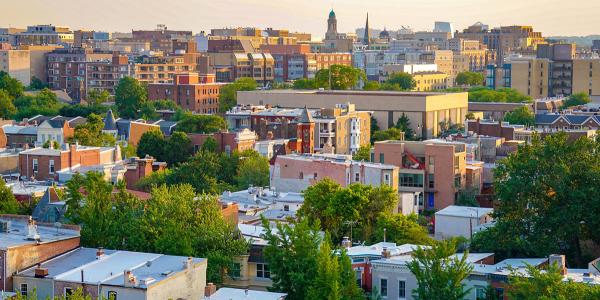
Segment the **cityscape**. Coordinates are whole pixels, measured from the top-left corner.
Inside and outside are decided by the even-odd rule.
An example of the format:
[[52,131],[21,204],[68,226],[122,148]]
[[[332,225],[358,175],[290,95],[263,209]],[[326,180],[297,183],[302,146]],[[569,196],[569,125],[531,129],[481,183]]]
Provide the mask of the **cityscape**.
[[[219,2],[183,0],[171,4],[154,1],[54,1],[26,0],[4,4],[0,16],[0,187],[0,300],[238,300],[441,300],[600,299],[600,31],[594,15],[600,4],[578,0],[560,7],[535,1],[498,3],[496,14],[466,0],[450,4],[438,0],[402,4],[387,0],[368,4],[338,1],[332,4],[233,0]],[[585,11],[570,15],[574,5]]]

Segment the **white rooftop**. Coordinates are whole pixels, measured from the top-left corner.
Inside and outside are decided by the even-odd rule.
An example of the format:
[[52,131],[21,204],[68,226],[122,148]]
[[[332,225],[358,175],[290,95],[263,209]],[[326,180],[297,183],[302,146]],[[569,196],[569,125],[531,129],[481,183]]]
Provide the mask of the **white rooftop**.
[[65,228],[58,228],[51,225],[37,225],[36,230],[39,237],[38,241],[28,238],[29,233],[28,220],[23,216],[0,216],[0,221],[9,221],[8,232],[0,232],[0,249],[5,250],[14,247],[18,247],[26,245],[44,244],[79,237],[79,231]]
[[473,218],[480,217],[493,212],[493,208],[471,207],[451,205],[435,213],[436,216],[442,215],[443,216],[449,216],[458,217]]
[[206,300],[232,300],[236,299],[253,300],[280,300],[284,299],[288,294],[263,291],[249,290],[230,288],[221,288],[214,294],[208,297],[205,297]]

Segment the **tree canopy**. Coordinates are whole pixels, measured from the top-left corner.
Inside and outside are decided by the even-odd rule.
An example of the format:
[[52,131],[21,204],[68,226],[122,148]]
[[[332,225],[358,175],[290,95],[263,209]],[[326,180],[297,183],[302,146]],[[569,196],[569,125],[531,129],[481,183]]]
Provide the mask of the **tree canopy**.
[[403,132],[397,128],[393,127],[385,130],[376,131],[372,134],[372,138],[373,142],[391,140],[403,140],[404,138]]
[[416,137],[414,131],[411,127],[411,123],[409,118],[408,117],[405,113],[402,113],[401,117],[396,121],[395,128],[396,128],[402,132],[404,132],[405,139],[410,140],[414,139]]
[[315,80],[318,87],[335,90],[347,90],[357,86],[360,81],[366,81],[366,76],[363,70],[351,66],[341,65],[332,65],[328,68],[319,70],[315,75]]
[[392,73],[389,77],[381,87],[381,89],[386,90],[413,90],[416,86],[416,82],[411,74],[404,72],[398,72],[396,73]]
[[0,71],[0,90],[5,90],[9,95],[12,99],[14,99],[23,96],[24,91],[25,89],[21,82],[20,81],[16,79],[11,77],[8,73],[4,71]]
[[257,86],[257,82],[252,78],[248,78],[244,77],[238,79],[234,82],[221,87],[219,97],[219,112],[223,113],[229,110],[233,107],[237,105],[237,91],[249,91],[256,90]]
[[76,126],[74,135],[73,140],[77,141],[79,144],[89,146],[114,146],[116,142],[115,138],[112,134],[104,133],[102,131],[104,127],[104,122],[101,116],[92,113],[88,117],[86,123]]
[[170,137],[166,138],[160,130],[156,129],[145,132],[141,137],[137,149],[137,153],[139,157],[151,156],[160,161],[166,162],[170,166],[187,161],[193,155],[193,149],[191,141],[185,133],[176,130]]
[[466,72],[462,72],[458,73],[455,80],[457,85],[479,86],[484,84],[484,79],[485,79],[482,73],[476,72],[464,71]]
[[10,119],[11,118],[16,114],[17,110],[13,103],[13,101],[11,97],[6,90],[4,90],[0,89],[0,118],[6,119]]
[[366,162],[370,161],[371,157],[371,145],[362,145],[358,150],[352,157],[353,160],[360,161],[366,161]]
[[586,93],[575,93],[567,98],[563,104],[562,109],[571,107],[576,106],[584,105],[591,102],[590,96]]
[[530,110],[527,106],[522,106],[517,108],[510,112],[506,113],[504,117],[504,121],[508,122],[511,124],[516,124],[520,125],[531,126],[535,125],[535,115]]
[[201,115],[193,114],[189,112],[185,112],[181,117],[177,125],[177,130],[187,133],[214,133],[227,128],[227,124],[225,120],[221,117],[216,115]]
[[533,102],[532,98],[521,93],[514,89],[506,88],[501,88],[496,90],[490,89],[486,87],[474,87],[469,89],[469,102],[495,102],[512,103]]
[[65,105],[59,102],[56,95],[48,89],[43,89],[35,95],[24,95],[14,100],[14,104],[17,109],[17,113],[12,117],[17,120],[24,118],[28,118],[37,115],[53,116],[57,115],[60,109]]
[[147,101],[147,90],[139,81],[131,77],[125,77],[120,79],[115,91],[115,101],[119,115],[123,118],[133,119],[138,117],[138,112],[141,108],[143,103]]

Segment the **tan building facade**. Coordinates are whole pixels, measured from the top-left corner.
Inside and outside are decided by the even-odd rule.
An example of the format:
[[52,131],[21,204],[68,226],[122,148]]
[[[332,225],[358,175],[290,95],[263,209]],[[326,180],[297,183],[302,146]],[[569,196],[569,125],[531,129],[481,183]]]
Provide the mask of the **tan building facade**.
[[3,71],[7,73],[12,77],[20,81],[24,86],[29,86],[31,77],[30,62],[30,52],[27,50],[22,50],[8,49],[6,50],[0,50],[0,71]]
[[414,90],[417,91],[432,91],[446,89],[448,86],[448,78],[449,76],[445,73],[437,71],[439,72],[421,72],[413,73],[413,77],[416,83]]

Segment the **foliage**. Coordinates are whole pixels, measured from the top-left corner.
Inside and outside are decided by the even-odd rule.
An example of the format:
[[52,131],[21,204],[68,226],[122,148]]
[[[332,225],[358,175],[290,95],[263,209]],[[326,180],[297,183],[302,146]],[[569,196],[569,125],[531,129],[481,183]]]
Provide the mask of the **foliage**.
[[479,193],[479,189],[475,188],[466,188],[468,189],[463,189],[458,192],[458,196],[455,205],[460,206],[474,207],[478,207],[479,203],[477,202],[476,197]]
[[256,90],[257,86],[257,82],[253,79],[244,77],[238,79],[234,82],[221,87],[219,97],[219,112],[223,113],[229,110],[233,107],[237,105],[237,91],[249,91]]
[[17,111],[10,96],[6,90],[4,90],[0,89],[0,118],[6,119],[10,119]]
[[377,219],[374,233],[370,238],[370,242],[375,243],[383,241],[385,236],[385,241],[394,242],[399,245],[409,243],[419,245],[429,245],[433,243],[433,239],[429,237],[427,229],[418,223],[418,216],[413,214],[413,215],[406,216],[401,214],[382,214]]
[[159,118],[159,116],[152,102],[148,101],[141,103],[139,110],[139,117],[145,120],[155,120]]
[[403,135],[402,131],[397,128],[393,127],[386,130],[375,131],[372,135],[372,139],[375,143],[377,141],[396,140],[403,140]]
[[35,76],[32,76],[31,79],[30,84],[27,89],[30,90],[41,90],[45,88],[48,88],[48,85],[42,82],[43,81]]
[[504,117],[504,121],[508,122],[511,124],[515,124],[529,126],[535,125],[535,117],[533,113],[529,109],[527,106],[522,106],[517,108],[510,112],[506,113]]
[[486,87],[474,87],[469,90],[469,102],[494,102],[511,103],[515,103],[532,102],[532,98],[528,96],[522,94],[515,89],[505,88],[501,88],[496,90],[490,89]]
[[67,184],[67,199],[69,219],[82,226],[81,239],[82,246],[91,247],[99,246],[116,249],[208,258],[209,263],[206,280],[219,283],[224,270],[230,267],[235,257],[247,253],[248,243],[238,235],[234,227],[222,218],[219,202],[215,197],[196,194],[190,185],[159,186],[152,189],[152,197],[146,201],[139,200],[126,192],[123,184],[119,184],[114,194],[112,184],[103,180],[99,173],[87,173],[86,177],[77,174]]
[[300,78],[302,79],[295,80],[292,86],[293,89],[307,90],[311,90],[320,88],[324,88],[324,86],[320,86],[316,79],[304,78]]
[[584,105],[591,102],[590,96],[586,93],[581,92],[583,93],[576,93],[568,97],[564,102],[561,108],[566,108],[576,106]]
[[315,75],[315,80],[318,87],[321,87],[334,90],[347,90],[357,86],[360,81],[366,81],[366,74],[360,69],[344,65],[332,65],[327,69],[320,69]]
[[410,140],[414,139],[415,137],[415,133],[413,129],[412,131],[410,120],[406,114],[402,113],[401,117],[396,121],[395,128],[396,128],[401,131],[404,132],[405,139]]
[[256,152],[248,152],[256,155],[254,155],[245,157],[244,159],[241,159],[237,170],[237,174],[236,178],[237,184],[239,189],[246,189],[250,186],[269,186],[270,172],[269,162],[267,158],[261,156]]
[[369,162],[371,158],[371,146],[369,145],[362,145],[358,150],[352,157],[353,160],[360,161],[364,161]]
[[465,115],[465,119],[468,120],[474,120],[475,118],[475,117],[474,113],[470,112],[469,112]]
[[42,148],[46,148],[46,149],[50,148],[51,143],[53,148],[54,149],[60,149],[60,143],[59,145],[58,141],[52,140],[46,140],[42,146]]
[[0,71],[0,90],[5,90],[9,95],[12,99],[14,99],[23,96],[24,91],[24,87],[20,81],[16,79],[11,77],[8,73],[4,71]]
[[368,91],[375,91],[380,90],[381,87],[378,81],[367,81],[363,87],[363,90]]
[[485,79],[482,73],[476,72],[464,71],[466,72],[461,72],[457,74],[456,79],[456,84],[459,85],[478,86],[484,84],[484,79]]
[[184,112],[179,121],[177,125],[177,130],[187,133],[214,133],[226,128],[227,128],[226,122],[222,117],[215,115],[198,115],[187,112]]
[[574,266],[583,266],[587,263],[581,245],[582,239],[593,248],[600,244],[600,232],[594,229],[600,227],[600,203],[596,196],[600,190],[600,156],[596,154],[600,149],[600,142],[584,138],[570,142],[565,132],[550,135],[543,140],[536,136],[530,144],[522,146],[506,159],[499,162],[494,175],[495,180],[494,185],[497,199],[494,215],[496,222],[494,227],[476,234],[471,245],[472,249],[495,252],[497,258],[516,257],[545,257],[552,253],[565,253]]
[[122,155],[122,159],[125,159],[130,158],[136,156],[137,152],[137,151],[136,147],[132,144],[125,141],[120,141],[122,142],[118,142],[119,147],[120,145]]
[[[81,288],[76,288],[71,295],[56,296],[52,298],[47,297],[47,300],[92,300],[91,294],[86,295]],[[16,296],[9,298],[16,300],[38,300],[37,292],[34,289],[33,293],[30,292],[27,296],[23,295],[18,291]],[[102,297],[99,299],[106,300],[115,300],[113,299],[107,299]]]
[[147,131],[142,135],[138,144],[137,153],[139,157],[144,157],[148,155],[153,157],[159,161],[167,162],[168,165],[172,166],[172,165],[184,162],[193,155],[193,149],[190,138],[185,133],[178,131],[174,132],[169,138],[165,138],[163,134],[159,129]]
[[114,146],[116,142],[115,137],[110,134],[102,132],[104,126],[104,122],[102,118],[98,115],[92,113],[88,117],[88,122],[80,125],[76,126],[74,135],[73,139],[78,142],[82,145],[91,146]]
[[14,214],[18,213],[19,209],[19,204],[13,194],[11,188],[8,187],[4,181],[5,180],[0,179],[0,214]]
[[120,79],[115,91],[115,100],[119,115],[123,118],[133,119],[138,116],[138,111],[142,106],[143,103],[147,101],[147,89],[138,81],[131,77],[125,77]]
[[590,284],[571,282],[573,281],[563,281],[563,275],[560,274],[560,269],[555,265],[549,265],[546,271],[538,269],[533,266],[527,266],[527,277],[514,271],[509,280],[508,296],[512,299],[535,300],[550,300],[559,299],[563,300],[572,299],[580,299],[585,300],[600,299],[600,286]]
[[88,106],[97,106],[101,105],[106,102],[110,101],[111,97],[110,93],[106,90],[102,90],[102,91],[95,89],[91,89],[87,94],[87,98],[86,98]]
[[416,82],[411,74],[403,72],[396,73],[392,73],[382,86],[382,89],[387,90],[413,90],[416,86]]
[[87,117],[91,114],[103,115],[107,112],[110,107],[102,104],[94,105],[76,104],[74,105],[66,105],[60,108],[59,113],[61,116],[74,117],[80,116],[83,117]]
[[417,283],[417,288],[413,290],[413,297],[416,299],[439,300],[459,300],[463,299],[469,294],[470,290],[465,288],[463,282],[469,275],[473,268],[467,261],[468,254],[467,252],[460,256],[454,256],[456,249],[456,243],[452,241],[443,241],[433,245],[428,249],[420,247],[413,252],[413,260],[407,263],[407,267],[415,276]]
[[380,127],[378,125],[377,119],[375,119],[372,115],[371,118],[371,124],[370,131],[372,135],[375,131],[379,131],[380,129]]
[[322,230],[330,232],[335,243],[340,241],[350,228],[350,223],[359,223],[354,229],[360,234],[362,240],[368,240],[372,235],[374,226],[380,214],[391,213],[398,204],[398,195],[391,187],[384,185],[377,187],[355,183],[344,188],[329,178],[325,178],[316,184],[307,188],[304,192],[305,202],[298,212],[299,216],[307,219],[312,224],[319,224]]
[[217,142],[215,138],[211,136],[208,136],[204,141],[201,147],[201,151],[214,152],[216,153],[218,151],[218,147]]
[[34,96],[22,96],[14,100],[14,104],[17,109],[17,113],[14,115],[14,119],[18,120],[35,116],[36,115],[55,116],[64,105],[58,101],[57,96],[53,92],[48,89],[44,89]]
[[446,137],[450,135],[460,133],[464,131],[464,125],[462,124],[451,123],[449,120],[445,120],[441,122],[439,122],[440,133],[439,134],[440,137]]

